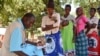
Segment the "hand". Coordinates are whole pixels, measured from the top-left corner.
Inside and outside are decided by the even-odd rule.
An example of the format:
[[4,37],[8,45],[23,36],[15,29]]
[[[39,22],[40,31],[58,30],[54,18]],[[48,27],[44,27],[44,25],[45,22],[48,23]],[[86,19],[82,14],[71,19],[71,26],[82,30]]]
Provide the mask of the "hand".
[[41,46],[45,45],[46,41],[45,37],[43,36],[39,36],[38,39],[39,40],[37,44],[39,46]]
[[43,45],[42,41],[39,41],[37,44],[37,46],[43,46],[44,44]]
[[96,25],[98,24],[93,24],[92,23],[91,28],[96,28]]
[[51,25],[46,25],[46,27],[41,29],[44,31],[47,31],[52,29],[59,28],[58,26],[54,27],[53,28],[53,24]]
[[55,16],[54,16],[50,19],[52,20],[56,22],[57,22],[57,20]]
[[69,24],[70,23],[66,20],[65,19],[62,23],[62,26],[65,26]]
[[52,27],[54,26],[52,25],[46,25],[46,28],[50,29],[59,28],[59,26]]
[[46,28],[50,28],[54,26],[52,25],[46,25]]

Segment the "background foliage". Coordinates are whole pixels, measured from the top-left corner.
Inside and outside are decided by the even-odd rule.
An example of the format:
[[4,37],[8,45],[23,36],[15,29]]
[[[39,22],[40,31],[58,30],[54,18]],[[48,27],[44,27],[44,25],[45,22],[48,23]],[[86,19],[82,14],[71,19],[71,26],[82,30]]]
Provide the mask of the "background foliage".
[[[35,14],[36,18],[36,22],[35,25],[32,30],[36,30],[36,28],[40,27],[41,23],[42,16],[45,15],[46,9],[45,8],[48,1],[49,0],[0,0],[0,22],[2,25],[2,27],[6,27],[10,22],[14,21],[19,18],[21,18],[24,14],[28,12],[33,12],[31,13]],[[55,4],[55,10],[61,14],[62,15],[63,15],[64,9],[61,7],[67,3],[72,4],[70,3],[74,3],[74,5],[78,5],[83,7],[87,16],[88,16],[89,8],[91,7],[95,7],[96,9],[99,5],[100,7],[100,0],[54,0]]]

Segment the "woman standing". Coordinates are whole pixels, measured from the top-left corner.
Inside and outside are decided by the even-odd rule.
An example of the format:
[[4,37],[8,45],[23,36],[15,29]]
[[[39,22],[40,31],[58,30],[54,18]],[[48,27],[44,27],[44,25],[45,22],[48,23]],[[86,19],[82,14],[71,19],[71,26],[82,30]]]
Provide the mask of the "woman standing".
[[98,56],[98,52],[99,44],[98,46],[99,40],[98,32],[97,28],[98,22],[98,18],[95,16],[96,10],[95,8],[90,8],[90,16],[89,23],[90,27],[89,25],[89,31],[87,33],[89,46],[88,51],[89,49],[89,55],[92,56],[90,55],[97,56]]
[[[99,8],[98,6],[97,11],[99,15],[98,28],[97,26],[98,30],[98,34],[100,37],[100,6]],[[99,56],[100,54],[100,47],[99,49]]]
[[[65,56],[71,56],[69,55],[74,56],[74,52],[75,48],[74,49],[75,45],[72,40],[73,40],[73,28],[75,19],[73,15],[70,15],[71,7],[70,5],[66,5],[65,8],[65,14],[62,18],[62,21],[63,25],[62,23],[61,33],[63,46]],[[66,23],[65,25],[63,24]]]
[[53,0],[49,0],[49,1],[46,8],[47,10],[47,15],[43,16],[41,25],[42,29],[45,33],[46,41],[47,41],[46,44],[48,44],[45,49],[45,53],[46,51],[45,56],[63,56],[63,51],[62,47],[60,43],[60,38],[61,40],[59,28],[60,24],[60,14],[56,12],[55,13],[54,5],[54,1]]
[[76,10],[77,17],[76,18],[76,36],[75,40],[76,38],[75,44],[76,52],[76,56],[88,56],[88,40],[84,31],[86,25],[88,21],[86,17],[84,16],[83,9],[82,7],[78,7]]
[[98,19],[95,15],[96,13],[96,9],[94,8],[90,8],[90,16],[89,23],[90,27],[89,28],[89,32],[87,32],[87,34],[91,34],[94,30],[97,34],[97,31]]

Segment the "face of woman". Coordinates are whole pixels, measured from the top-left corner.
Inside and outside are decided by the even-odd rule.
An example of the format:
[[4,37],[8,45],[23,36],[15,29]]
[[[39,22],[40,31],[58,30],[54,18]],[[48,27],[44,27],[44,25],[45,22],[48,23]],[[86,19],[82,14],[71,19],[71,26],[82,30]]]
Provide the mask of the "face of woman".
[[65,9],[65,14],[69,14],[71,10],[72,9],[68,7],[66,8]]
[[94,16],[95,14],[95,12],[92,8],[90,11],[90,16]]
[[79,8],[77,8],[76,12],[77,16],[79,16],[83,14],[83,10],[80,6]]

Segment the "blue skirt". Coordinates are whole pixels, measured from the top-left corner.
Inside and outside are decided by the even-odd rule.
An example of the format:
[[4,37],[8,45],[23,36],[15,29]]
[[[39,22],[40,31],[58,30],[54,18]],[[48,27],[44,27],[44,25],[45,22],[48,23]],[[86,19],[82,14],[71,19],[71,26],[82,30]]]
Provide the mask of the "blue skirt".
[[60,32],[57,33],[49,35],[44,36],[46,37],[46,43],[47,45],[45,49],[45,56],[63,56],[63,50],[61,42]]
[[76,38],[75,46],[76,50],[76,56],[88,56],[88,39],[84,32],[85,31],[81,31]]

